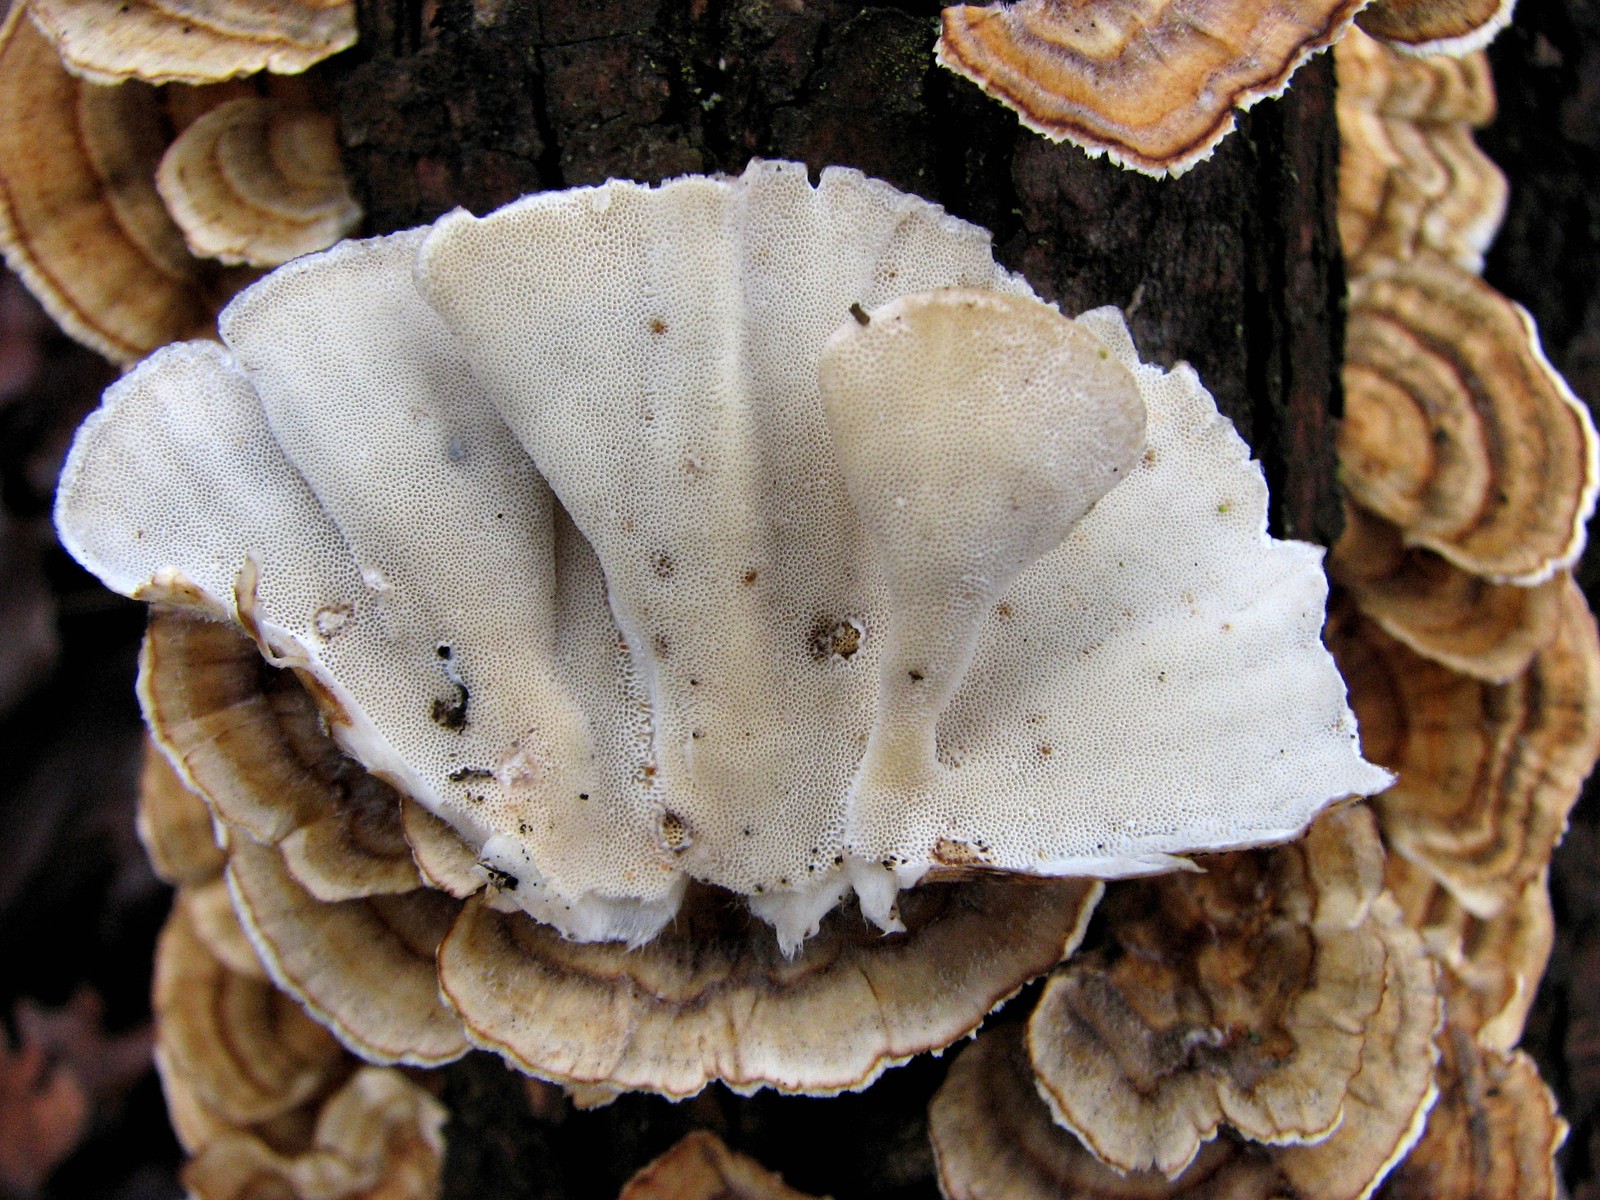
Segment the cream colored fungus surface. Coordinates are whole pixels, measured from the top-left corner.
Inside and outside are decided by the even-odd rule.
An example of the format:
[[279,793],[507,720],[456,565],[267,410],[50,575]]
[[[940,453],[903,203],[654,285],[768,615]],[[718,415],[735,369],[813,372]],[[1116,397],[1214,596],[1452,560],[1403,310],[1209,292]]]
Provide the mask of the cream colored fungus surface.
[[477,856],[496,896],[580,940],[648,940],[670,919],[690,876],[742,893],[792,950],[852,888],[871,920],[896,928],[895,894],[937,868],[1112,877],[1172,869],[1181,854],[1292,838],[1330,801],[1383,788],[1389,776],[1362,760],[1342,681],[1319,639],[1326,591],[1318,548],[1268,538],[1262,473],[1191,370],[1143,366],[1115,309],[1066,320],[993,262],[988,233],[855,171],[756,162],[738,179],[687,177],[652,188],[627,182],[528,197],[481,219],[457,211],[428,227],[295,260],[239,297],[221,321],[227,348],[192,342],[162,350],[117,384],[81,434],[63,477],[57,522],[70,549],[118,591],[202,605],[253,630],[270,654],[322,683],[334,732],[348,750],[451,825]]

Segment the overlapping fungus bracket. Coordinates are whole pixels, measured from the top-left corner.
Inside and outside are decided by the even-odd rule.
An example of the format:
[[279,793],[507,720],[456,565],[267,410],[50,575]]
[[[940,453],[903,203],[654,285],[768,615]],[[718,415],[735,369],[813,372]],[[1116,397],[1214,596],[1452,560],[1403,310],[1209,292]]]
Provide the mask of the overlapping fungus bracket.
[[1460,122],[1421,122],[1378,114],[1353,103],[1340,105],[1341,152],[1339,222],[1344,253],[1354,273],[1374,262],[1436,255],[1476,273],[1504,215],[1508,189],[1503,173],[1476,145],[1470,127]]
[[154,83],[205,84],[263,71],[294,75],[356,42],[355,4],[349,0],[21,0],[13,7],[25,10],[51,39],[70,70],[95,84],[114,84],[133,79]]
[[[232,302],[214,342],[169,346],[115,384],[64,468],[57,518],[65,543],[121,592],[156,603],[140,691],[157,740],[225,826],[228,880],[244,926],[275,982],[369,1060],[432,1066],[480,1043],[534,1074],[588,1088],[691,1094],[711,1082],[830,1094],[969,1033],[995,1005],[1073,949],[1100,887],[1090,879],[1173,870],[1184,853],[1290,840],[1333,801],[1382,788],[1388,775],[1363,760],[1334,662],[1317,640],[1326,588],[1316,549],[1268,536],[1263,476],[1190,369],[1147,366],[1114,309],[1065,319],[994,263],[988,233],[854,171],[755,161],[741,177],[575,189],[294,260]],[[816,654],[818,614],[828,615],[828,654]]]
[[1365,32],[1408,54],[1420,56],[1460,56],[1483,48],[1510,22],[1514,0],[1375,0],[1355,18]]
[[68,73],[48,40],[29,21],[25,4],[16,3],[0,24],[0,251],[42,304],[70,335],[116,362],[129,363],[169,340],[207,333],[225,291],[214,270],[194,260],[156,191],[153,178],[166,144],[162,96],[142,82],[116,88],[96,87]]
[[312,106],[258,96],[247,96],[222,103],[182,131],[162,159],[156,178],[157,188],[194,254],[228,263],[268,268],[333,244],[360,223],[361,210],[352,197],[340,163],[334,118]]
[[986,6],[956,5],[944,9],[937,59],[1013,109],[1026,126],[1055,140],[1069,139],[1095,155],[1106,153],[1116,163],[1153,175],[1178,174],[1205,158],[1234,125],[1234,112],[1280,91],[1305,57],[1337,40],[1361,5],[1360,0],[1298,0],[1290,4],[1263,5],[1235,0],[1165,0],[1151,5],[1125,0],[1018,0]]
[[1364,615],[1415,652],[1456,672],[1493,683],[1505,683],[1524,673],[1536,655],[1556,638],[1570,581],[1564,572],[1535,585],[1496,584],[1456,567],[1432,551],[1405,547],[1399,529],[1358,507],[1347,506],[1345,528],[1329,560],[1329,575],[1351,595]]
[[1345,368],[1346,414],[1338,440],[1342,478],[1352,500],[1398,526],[1406,542],[1432,550],[1462,569],[1495,581],[1538,584],[1574,561],[1583,546],[1584,524],[1594,508],[1597,483],[1595,430],[1584,407],[1544,358],[1530,317],[1467,271],[1448,263],[1418,260],[1378,266],[1352,280]]
[[887,1068],[926,1050],[941,1048],[974,1027],[1023,980],[1041,973],[1073,952],[1101,889],[1087,880],[1025,881],[992,878],[968,883],[927,884],[901,897],[904,933],[885,939],[848,910],[832,913],[796,959],[787,959],[755,920],[712,889],[693,889],[676,923],[643,948],[573,943],[520,913],[500,913],[471,900],[439,950],[440,988],[462,1016],[471,1037],[535,1075],[572,1084],[599,1084],[686,1097],[717,1078],[738,1092],[768,1085],[785,1091],[827,1094],[861,1087]]
[[1478,128],[1486,125],[1495,117],[1496,97],[1487,56],[1481,52],[1456,57],[1404,55],[1399,53],[1356,28],[1348,31],[1335,48],[1339,105],[1362,108],[1382,116],[1426,123],[1464,123]]
[[1029,1054],[1040,1088],[1057,1122],[1077,1134],[1096,1156],[1115,1168],[1179,1176],[1225,1123],[1246,1139],[1267,1144],[1324,1142],[1344,1118],[1355,1078],[1365,1064],[1392,1051],[1384,1042],[1396,1033],[1378,1017],[1390,987],[1424,961],[1423,946],[1382,891],[1383,852],[1370,812],[1352,807],[1323,817],[1300,843],[1276,850],[1241,853],[1209,862],[1206,875],[1182,875],[1114,888],[1103,914],[1116,946],[1114,962],[1080,958],[1053,974],[1028,1025]]
[[1345,672],[1370,754],[1396,771],[1398,782],[1375,801],[1390,848],[1422,865],[1471,912],[1486,919],[1503,912],[1546,867],[1600,746],[1600,647],[1593,618],[1575,584],[1565,580],[1558,634],[1517,678],[1498,685],[1460,675],[1420,657],[1367,622],[1340,614],[1329,626],[1329,638]]

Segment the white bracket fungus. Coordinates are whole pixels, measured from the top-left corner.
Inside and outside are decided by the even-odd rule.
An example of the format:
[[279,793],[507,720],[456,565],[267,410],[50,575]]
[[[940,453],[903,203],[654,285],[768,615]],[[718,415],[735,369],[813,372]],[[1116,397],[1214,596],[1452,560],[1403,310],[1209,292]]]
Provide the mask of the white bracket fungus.
[[926,877],[974,870],[1115,877],[1172,869],[1182,854],[1293,838],[1330,801],[1383,788],[1389,776],[1361,759],[1341,679],[1319,639],[1326,588],[1317,548],[1267,537],[1262,474],[1190,369],[1144,366],[1114,309],[1066,320],[993,262],[987,233],[855,171],[756,162],[738,179],[687,177],[653,188],[623,182],[528,197],[481,219],[458,211],[425,228],[296,260],[237,298],[220,322],[227,348],[192,342],[158,352],[116,385],[80,434],[62,478],[57,518],[65,545],[116,590],[238,619],[272,659],[311,679],[342,746],[460,833],[496,895],[575,939],[647,941],[670,919],[691,876],[744,895],[792,950],[853,887],[868,917],[892,930],[896,892]]

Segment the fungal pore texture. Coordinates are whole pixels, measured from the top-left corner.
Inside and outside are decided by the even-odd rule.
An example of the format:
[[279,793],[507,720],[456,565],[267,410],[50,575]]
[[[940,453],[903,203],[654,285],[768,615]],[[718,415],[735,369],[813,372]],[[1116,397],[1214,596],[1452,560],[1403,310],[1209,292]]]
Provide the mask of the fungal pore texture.
[[792,951],[849,892],[881,928],[897,928],[896,894],[924,879],[983,871],[1115,877],[1172,869],[1182,854],[1293,838],[1331,800],[1380,790],[1388,775],[1362,760],[1342,681],[1320,640],[1326,587],[1317,548],[1268,537],[1263,476],[1191,370],[1143,366],[1115,309],[1064,318],[993,261],[988,233],[858,172],[758,161],[739,178],[685,177],[654,188],[623,182],[527,197],[481,219],[457,211],[424,228],[296,259],[237,298],[220,321],[225,346],[191,341],[158,352],[114,386],[80,435],[62,479],[57,522],[70,550],[118,591],[240,622],[272,661],[302,674],[344,749],[452,827],[476,857],[496,906],[520,908],[576,940],[648,941],[673,915],[690,878],[743,894]]

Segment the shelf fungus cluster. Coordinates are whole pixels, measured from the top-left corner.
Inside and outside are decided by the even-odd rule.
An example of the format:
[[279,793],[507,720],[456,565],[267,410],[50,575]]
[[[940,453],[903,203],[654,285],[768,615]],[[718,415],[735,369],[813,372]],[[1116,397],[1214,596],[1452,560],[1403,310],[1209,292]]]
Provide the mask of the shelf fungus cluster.
[[1529,1058],[1515,1050],[1553,938],[1547,865],[1600,746],[1600,637],[1571,573],[1597,493],[1596,435],[1586,410],[1544,358],[1530,317],[1476,276],[1503,207],[1504,181],[1472,144],[1471,130],[1492,117],[1494,98],[1484,57],[1408,58],[1354,32],[1335,51],[1340,84],[1341,230],[1352,272],[1340,465],[1349,503],[1346,530],[1329,563],[1340,589],[1329,631],[1372,757],[1396,772],[1396,784],[1376,800],[1390,892],[1438,965],[1445,1011],[1438,1082],[1441,1095],[1423,1138],[1393,1177],[1386,1193],[1398,1199],[1555,1196],[1553,1154],[1566,1131]]
[[[936,59],[1015,111],[1025,126],[1055,141],[1068,140],[1123,167],[1158,176],[1181,174],[1205,159],[1234,127],[1236,112],[1283,92],[1297,68],[1311,55],[1338,42],[1355,21],[1373,38],[1412,54],[1466,54],[1484,47],[1510,19],[1511,0],[1304,0],[1266,5],[1249,0],[1161,0],[1140,4],[1120,0],[999,0],[986,6],[957,4],[944,8]],[[1396,153],[1431,156],[1441,172],[1475,168],[1474,156],[1452,144],[1396,147]]]
[[1543,358],[1529,318],[1475,276],[1500,215],[1505,185],[1470,140],[1494,109],[1483,56],[1444,59],[1402,56],[1355,30],[1336,49],[1344,146],[1341,226],[1352,277],[1341,470],[1349,502],[1347,529],[1329,564],[1337,585],[1327,637],[1346,675],[1368,754],[1398,777],[1372,804],[1325,813],[1298,844],[1203,860],[1206,872],[1111,884],[1100,906],[1093,947],[1053,971],[1026,1023],[1000,1023],[957,1057],[928,1114],[942,1191],[949,1200],[1152,1198],[1363,1200],[1377,1192],[1391,1200],[1555,1200],[1554,1153],[1566,1133],[1549,1092],[1517,1044],[1553,939],[1547,863],[1600,746],[1600,638],[1571,573],[1596,496],[1596,437],[1586,412]]
[[[51,21],[58,16],[70,32],[84,22],[97,29],[123,30],[133,14],[166,13],[167,5],[51,1],[13,5],[0,25],[0,251],[38,299],[70,335],[116,362],[129,363],[170,340],[213,334],[216,312],[255,273],[238,267],[272,267],[298,255],[323,249],[354,229],[361,217],[341,170],[336,129],[315,86],[302,78],[267,75],[251,81],[218,82],[265,65],[246,55],[227,69],[158,87],[145,80],[179,77],[138,68],[148,38],[119,47],[128,67],[110,83],[111,71],[85,72],[64,56],[72,45]],[[275,7],[241,1],[209,8],[244,19],[269,18]],[[176,4],[171,18],[195,45],[202,29]],[[329,15],[337,9],[307,5],[306,10]],[[274,70],[291,69],[287,62],[273,58]]]
[[1442,1019],[1434,964],[1384,884],[1384,851],[1368,809],[1352,805],[1322,817],[1299,844],[1206,861],[1207,875],[1174,877],[1116,888],[1103,907],[1109,942],[1054,973],[1027,1023],[986,1032],[956,1060],[929,1113],[943,1193],[954,1200],[982,1197],[1123,1196],[1346,1200],[1368,1196],[1417,1139],[1436,1096],[1434,1039]]
[[162,754],[152,746],[140,788],[140,834],[160,874],[179,891],[158,944],[153,995],[157,1032],[157,1063],[174,1129],[190,1160],[183,1169],[183,1185],[194,1200],[247,1200],[269,1196],[317,1200],[431,1200],[439,1194],[445,1109],[427,1090],[395,1068],[362,1064],[269,979],[235,914],[225,877],[227,834],[219,847],[207,803],[177,776]]
[[1114,310],[1065,319],[993,262],[987,233],[857,172],[757,161],[741,176],[575,189],[302,258],[253,285],[221,317],[223,342],[169,346],[126,375],[82,430],[62,477],[56,518],[66,546],[115,589],[154,603],[140,691],[157,742],[223,828],[230,895],[271,977],[345,1044],[372,1062],[436,1065],[480,1044],[531,1074],[572,1087],[690,1095],[711,1082],[824,1094],[864,1086],[889,1065],[950,1044],[1077,946],[1104,879],[1174,871],[1192,854],[1292,840],[1333,802],[1381,789],[1390,776],[1362,759],[1342,680],[1320,640],[1326,586],[1317,549],[1267,537],[1263,478],[1190,369],[1144,366]]

